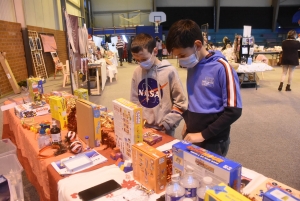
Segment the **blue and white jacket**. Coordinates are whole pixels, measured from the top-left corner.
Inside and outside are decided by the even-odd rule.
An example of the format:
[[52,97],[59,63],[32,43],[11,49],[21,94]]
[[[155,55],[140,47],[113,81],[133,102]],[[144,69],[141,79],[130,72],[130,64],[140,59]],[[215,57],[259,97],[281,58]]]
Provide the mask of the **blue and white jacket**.
[[211,52],[197,64],[194,68],[188,69],[187,78],[188,106],[188,110],[183,115],[187,125],[187,133],[201,132],[206,142],[215,143],[225,141],[228,139],[230,131],[230,125],[240,117],[242,112],[242,104],[240,92],[239,81],[237,74],[229,64],[224,56],[220,51],[214,51],[216,52]]

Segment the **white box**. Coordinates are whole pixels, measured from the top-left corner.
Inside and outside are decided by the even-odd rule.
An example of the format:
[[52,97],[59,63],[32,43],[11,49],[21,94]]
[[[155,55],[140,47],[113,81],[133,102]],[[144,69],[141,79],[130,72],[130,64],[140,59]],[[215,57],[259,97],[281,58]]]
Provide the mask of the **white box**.
[[142,108],[135,104],[129,101],[122,98],[120,98],[113,101],[114,126],[116,138],[116,146],[120,148],[122,154],[124,159],[131,159],[131,145],[141,142],[143,142],[143,125]]
[[15,115],[19,117],[20,118],[24,118],[38,116],[45,115],[50,113],[50,106],[47,104],[46,104],[42,106],[37,108],[33,108],[31,107],[31,103],[25,103],[27,104],[17,105],[15,107]]

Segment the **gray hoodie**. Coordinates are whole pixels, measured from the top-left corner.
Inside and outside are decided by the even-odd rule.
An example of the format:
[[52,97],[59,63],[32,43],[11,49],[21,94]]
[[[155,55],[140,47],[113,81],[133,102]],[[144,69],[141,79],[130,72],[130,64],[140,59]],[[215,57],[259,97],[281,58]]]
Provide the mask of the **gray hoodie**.
[[[182,114],[187,108],[187,99],[181,82],[176,69],[166,60],[163,60],[159,66],[154,65],[150,70],[145,70],[139,66],[135,69],[132,80],[131,89],[131,101],[136,104],[140,105],[143,109],[143,119],[146,120],[146,127],[154,128],[160,130],[162,125],[166,129],[166,133],[171,133],[179,124],[182,118]],[[162,93],[158,93],[159,90]]]

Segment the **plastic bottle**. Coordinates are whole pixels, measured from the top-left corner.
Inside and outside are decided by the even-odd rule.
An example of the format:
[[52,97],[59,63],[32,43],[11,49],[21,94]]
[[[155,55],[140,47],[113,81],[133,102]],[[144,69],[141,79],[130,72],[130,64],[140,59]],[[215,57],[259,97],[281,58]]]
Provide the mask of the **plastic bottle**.
[[85,136],[86,150],[89,150],[90,149],[89,142],[89,136]]
[[182,201],[184,198],[185,190],[179,183],[180,179],[180,175],[179,174],[175,174],[171,176],[172,183],[169,184],[166,189],[166,193],[165,200],[168,201]]
[[46,146],[50,145],[50,139],[48,135],[46,135],[45,128],[43,124],[40,124],[41,127],[39,133],[38,141],[38,145],[39,149],[41,149],[45,147]]
[[192,166],[187,165],[186,167],[185,174],[183,178],[180,182],[180,183],[185,189],[185,196],[186,198],[190,198],[195,201],[197,200],[197,188],[199,188],[199,181],[193,176],[194,172],[194,168],[190,167]]
[[56,146],[61,144],[62,142],[61,137],[60,128],[58,128],[55,120],[53,120],[52,124],[52,128],[50,130],[52,141],[52,147],[55,148],[56,148]]
[[250,55],[248,58],[247,65],[251,65],[252,63],[252,57]]
[[197,191],[198,201],[204,201],[205,194],[208,189],[209,189],[211,184],[212,184],[212,178],[210,177],[203,177],[203,184]]

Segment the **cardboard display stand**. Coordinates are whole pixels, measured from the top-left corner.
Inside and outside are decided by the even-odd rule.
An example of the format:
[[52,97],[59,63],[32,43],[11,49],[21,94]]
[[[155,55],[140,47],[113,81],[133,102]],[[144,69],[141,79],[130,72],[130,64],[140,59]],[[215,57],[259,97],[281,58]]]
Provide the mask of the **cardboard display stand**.
[[15,94],[21,93],[20,87],[19,86],[16,81],[14,76],[8,63],[6,59],[5,58],[5,53],[0,53],[0,61],[6,75],[12,87]]

